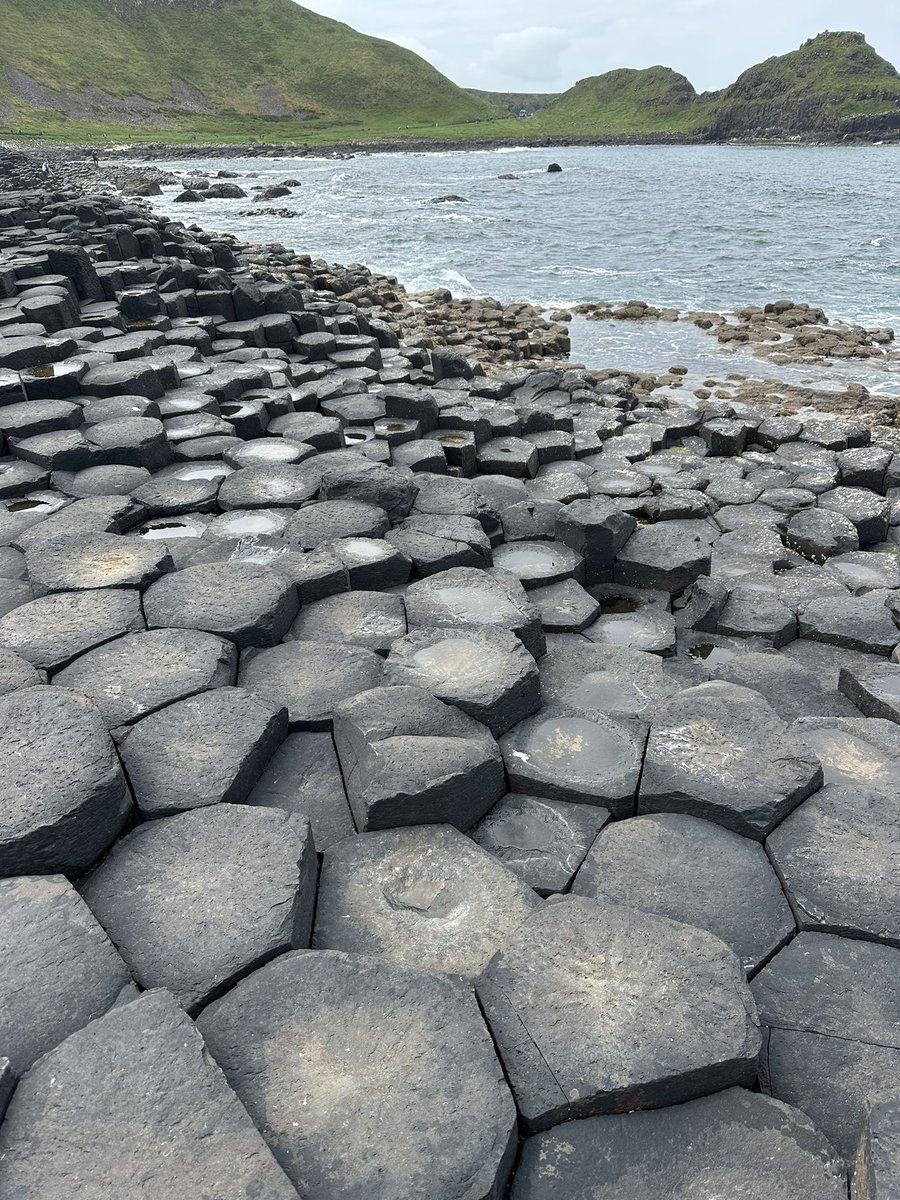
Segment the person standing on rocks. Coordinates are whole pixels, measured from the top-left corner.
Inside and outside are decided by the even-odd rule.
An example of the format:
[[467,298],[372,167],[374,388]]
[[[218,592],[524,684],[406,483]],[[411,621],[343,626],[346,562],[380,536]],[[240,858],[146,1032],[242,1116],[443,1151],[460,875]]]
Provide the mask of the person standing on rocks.
[[99,160],[96,151],[91,151],[91,157],[92,163],[95,169],[99,169]]
[[44,160],[41,166],[41,172],[45,177],[49,177],[50,171],[50,165],[48,160]]

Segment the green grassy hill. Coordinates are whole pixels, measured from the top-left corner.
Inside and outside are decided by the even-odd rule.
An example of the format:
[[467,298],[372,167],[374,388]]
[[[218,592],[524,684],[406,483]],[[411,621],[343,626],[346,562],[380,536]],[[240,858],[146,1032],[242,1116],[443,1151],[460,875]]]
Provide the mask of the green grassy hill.
[[320,125],[380,131],[490,119],[502,115],[493,106],[463,91],[415,54],[392,43],[367,36],[284,0],[0,0],[0,127],[75,135],[84,125],[134,130],[154,127],[201,136],[215,126],[248,137],[276,128],[278,137]]
[[687,78],[659,65],[645,70],[619,70],[583,80],[534,117],[529,127],[534,134],[678,134],[712,138],[776,135],[782,136],[863,131],[894,126],[900,132],[900,76],[893,66],[877,54],[860,33],[825,33],[786,55],[774,57],[745,71],[734,84],[720,92],[697,94]]
[[621,69],[581,80],[554,103],[537,114],[530,123],[531,131],[549,134],[595,134],[599,136],[637,133],[674,132],[689,133],[699,126],[706,110],[689,80],[667,67],[655,66],[644,70]]
[[742,133],[784,128],[796,133],[823,131],[837,127],[842,123],[896,112],[900,129],[900,74],[868,44],[862,34],[853,32],[826,32],[810,40],[794,52],[771,58],[745,71],[734,84],[714,96],[712,131],[739,137]]

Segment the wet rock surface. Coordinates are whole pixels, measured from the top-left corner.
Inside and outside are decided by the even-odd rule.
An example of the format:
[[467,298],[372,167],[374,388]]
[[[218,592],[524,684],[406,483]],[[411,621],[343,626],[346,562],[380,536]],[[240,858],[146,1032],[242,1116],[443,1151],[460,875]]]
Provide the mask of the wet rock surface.
[[[0,1110],[0,1194],[28,1200],[127,1193],[501,1200],[524,1141],[512,1197],[697,1195],[710,1174],[721,1193],[800,1199],[841,1195],[842,1159],[873,1196],[890,1176],[889,1119],[868,1109],[896,1098],[900,915],[895,808],[900,797],[899,459],[860,422],[780,416],[762,406],[669,403],[626,377],[524,360],[564,352],[541,330],[510,366],[504,343],[477,359],[505,317],[501,307],[431,298],[449,322],[477,315],[471,339],[450,343],[423,315],[405,341],[401,309],[371,303],[371,277],[165,220],[123,198],[52,187],[0,149],[0,930],[11,984],[0,988]],[[787,308],[739,322],[748,338],[813,316]]]

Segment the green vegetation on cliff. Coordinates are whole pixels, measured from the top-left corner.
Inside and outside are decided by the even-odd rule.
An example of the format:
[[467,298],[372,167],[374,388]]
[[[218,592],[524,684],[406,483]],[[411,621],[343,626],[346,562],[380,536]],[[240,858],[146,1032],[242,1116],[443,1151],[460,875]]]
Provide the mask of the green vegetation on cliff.
[[205,133],[219,125],[242,137],[264,136],[269,125],[282,137],[290,126],[298,137],[308,125],[378,130],[482,120],[500,115],[496,109],[453,84],[419,56],[392,43],[366,36],[286,0],[0,0],[0,127],[65,132],[86,122],[101,127],[148,127]]
[[564,134],[576,132],[601,136],[635,133],[690,133],[699,126],[707,110],[688,79],[667,67],[656,66],[643,70],[621,69],[581,80],[554,103],[536,115],[531,131]]
[[[686,77],[665,66],[616,70],[582,80],[562,95],[481,92],[459,88],[416,54],[391,43],[364,35],[286,0],[0,0],[0,130],[71,140],[330,143],[395,139],[522,141],[562,138],[726,139],[731,137],[900,136],[900,74],[857,33],[823,33],[797,50],[750,68],[721,92],[698,94]],[[523,120],[510,115],[521,107],[534,114]]]

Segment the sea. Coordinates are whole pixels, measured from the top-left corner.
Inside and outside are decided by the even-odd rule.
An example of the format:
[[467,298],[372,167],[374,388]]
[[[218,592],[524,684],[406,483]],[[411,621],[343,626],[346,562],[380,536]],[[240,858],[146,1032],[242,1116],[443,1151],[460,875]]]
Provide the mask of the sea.
[[[292,177],[302,185],[277,201],[209,200],[196,204],[173,203],[181,187],[168,187],[153,202],[157,211],[254,242],[276,242],[330,262],[359,263],[396,278],[411,292],[443,287],[460,297],[490,296],[502,302],[527,301],[551,310],[588,302],[640,299],[661,307],[722,312],[784,298],[819,306],[833,319],[900,330],[900,145],[729,145],[509,148],[492,150],[357,155],[346,159],[321,158],[154,160],[153,165],[186,175],[234,170],[245,190]],[[744,348],[725,350],[690,323],[595,321],[572,322],[573,360],[588,364],[658,372],[677,362],[696,372],[730,370],[767,378],[773,367]],[[900,362],[778,367],[779,379],[839,388],[854,380],[882,393],[900,394]],[[237,215],[245,208],[290,208],[295,218]],[[563,169],[548,174],[551,161]]]

